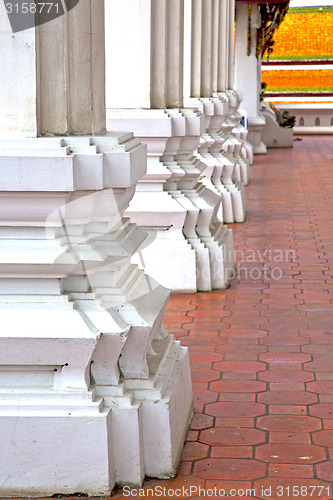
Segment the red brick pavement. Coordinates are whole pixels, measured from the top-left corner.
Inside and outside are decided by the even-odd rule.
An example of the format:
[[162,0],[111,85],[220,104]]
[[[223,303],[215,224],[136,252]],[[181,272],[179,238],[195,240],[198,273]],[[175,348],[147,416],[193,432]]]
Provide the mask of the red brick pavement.
[[[195,412],[186,441],[178,474],[175,479],[160,481],[146,481],[144,488],[168,488],[167,494],[155,498],[172,498],[174,488],[185,487],[183,498],[204,498],[204,493],[198,494],[193,487],[201,487],[213,498],[223,498],[222,492],[214,494],[214,487],[232,495],[224,498],[253,499],[332,499],[331,486],[333,479],[333,198],[333,139],[329,137],[304,137],[301,142],[294,142],[294,150],[270,150],[268,156],[257,157],[251,173],[251,183],[246,189],[248,215],[245,224],[232,225],[237,253],[238,267],[230,289],[192,295],[175,295],[171,297],[165,321],[167,329],[189,347],[193,382]],[[119,491],[114,498],[126,497]],[[147,490],[146,495],[152,498],[153,494]]]

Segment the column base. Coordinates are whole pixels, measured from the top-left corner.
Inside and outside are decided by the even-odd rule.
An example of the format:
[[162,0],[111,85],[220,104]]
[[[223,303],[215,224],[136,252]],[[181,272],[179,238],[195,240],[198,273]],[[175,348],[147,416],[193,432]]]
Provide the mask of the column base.
[[110,425],[111,417],[109,410],[98,414],[98,409],[89,414],[82,408],[78,410],[69,407],[70,412],[57,414],[54,408],[47,412],[43,407],[32,409],[27,413],[20,405],[15,411],[0,409],[0,421],[2,436],[1,442],[6,458],[2,463],[3,484],[0,489],[1,496],[10,497],[29,497],[52,496],[56,494],[64,494],[85,493],[91,496],[109,495],[114,487],[112,448],[108,429]]
[[141,485],[145,476],[172,477],[175,473],[192,412],[192,394],[188,352],[165,331],[162,323],[170,291],[162,287],[131,262],[131,258],[145,239],[145,234],[122,216],[133,195],[135,184],[145,170],[145,147],[129,133],[102,136],[30,139],[26,141],[3,142],[4,153],[0,156],[0,172],[12,171],[12,175],[3,176],[0,188],[0,319],[3,326],[0,333],[0,427],[3,433],[1,443],[6,457],[0,489],[0,496],[35,497],[81,493],[93,496],[109,496],[116,484]]
[[267,154],[267,148],[265,144],[261,141],[262,135],[262,131],[265,125],[266,121],[262,116],[248,118],[249,141],[253,147],[253,155],[262,155]]
[[196,258],[195,251],[184,235],[182,231],[187,212],[176,199],[166,191],[137,191],[129,209],[125,212],[130,219],[148,232],[148,238],[133,256],[132,261],[144,269],[159,283],[163,286],[170,289],[175,293],[193,293],[197,292],[196,275]]
[[[192,394],[188,350],[180,346],[179,342],[171,341],[169,354],[165,358],[163,369],[154,382],[150,380],[133,380],[125,384],[123,401],[114,397],[111,409],[111,398],[106,395],[102,398],[97,393],[110,391],[111,387],[79,393],[57,392],[51,389],[22,389],[19,395],[12,390],[1,389],[0,423],[2,432],[2,446],[6,456],[2,469],[3,477],[8,479],[0,489],[0,495],[7,497],[34,497],[81,493],[91,496],[109,496],[116,485],[142,486],[144,477],[169,478],[175,475],[189,424],[192,416]],[[133,402],[129,404],[127,394]],[[151,384],[151,388],[143,387]]]
[[253,154],[256,155],[266,155],[267,153],[267,147],[261,140],[259,144],[260,145],[253,146]]

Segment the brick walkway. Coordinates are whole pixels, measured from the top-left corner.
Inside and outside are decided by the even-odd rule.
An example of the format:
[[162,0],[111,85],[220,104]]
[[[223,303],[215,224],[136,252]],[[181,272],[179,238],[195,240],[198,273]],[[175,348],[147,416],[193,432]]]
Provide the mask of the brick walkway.
[[[179,488],[199,486],[208,490],[216,487],[232,494],[234,499],[333,499],[330,486],[333,479],[333,179],[333,138],[319,137],[304,137],[302,142],[294,142],[294,150],[270,150],[269,156],[257,157],[251,173],[251,184],[246,188],[248,215],[246,223],[233,225],[239,267],[229,290],[201,294],[172,296],[165,321],[167,328],[190,349],[195,405],[195,413],[187,438],[178,475],[174,480],[146,481],[145,487]],[[191,498],[205,498],[193,490]],[[166,495],[158,498],[172,498],[172,490]],[[209,498],[223,498],[220,493]]]

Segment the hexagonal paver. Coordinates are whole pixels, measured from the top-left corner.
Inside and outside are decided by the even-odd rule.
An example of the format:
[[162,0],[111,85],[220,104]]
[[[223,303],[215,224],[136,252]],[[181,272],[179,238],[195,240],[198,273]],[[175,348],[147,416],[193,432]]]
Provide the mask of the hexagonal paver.
[[232,361],[227,361],[217,362],[213,364],[213,369],[225,372],[229,372],[246,373],[256,372],[266,370],[266,364],[262,362],[252,361],[239,360],[239,361],[236,360]]
[[242,458],[251,459],[253,456],[253,450],[252,446],[224,446],[214,445],[211,450],[211,457],[216,458]]
[[293,444],[267,444],[257,447],[255,454],[256,458],[271,463],[287,463],[310,464],[318,463],[326,458],[326,454],[324,449],[318,446],[311,444],[305,444],[301,443]]
[[231,445],[235,446],[242,445],[252,445],[259,444],[265,442],[265,432],[256,429],[238,428],[214,428],[201,431],[199,438],[200,442],[211,445]]
[[297,336],[277,336],[275,337],[268,337],[260,340],[260,344],[267,345],[295,345],[299,346],[300,345],[304,345],[308,344],[309,340],[308,339]]
[[190,356],[190,362],[193,363],[210,363],[218,361],[220,361],[223,359],[223,355],[217,353],[205,351],[200,351],[190,350],[189,354]]
[[269,382],[308,382],[313,380],[314,376],[312,373],[299,370],[286,370],[272,369],[274,370],[269,370],[258,374],[258,379]]
[[207,382],[193,382],[192,386],[193,388],[193,397],[195,402],[197,403],[204,404],[212,402],[217,401],[218,397],[218,395],[217,394],[213,392],[208,390],[207,386]]
[[333,430],[324,430],[316,432],[312,433],[313,441],[314,443],[325,447],[333,447]]
[[307,405],[319,402],[318,401],[318,396],[315,394],[303,391],[271,391],[267,392],[258,394],[258,402],[274,405]]
[[190,426],[190,429],[194,430],[198,430],[208,428],[213,426],[213,417],[206,415],[198,413],[197,415],[196,412],[193,416]]
[[192,369],[192,381],[195,382],[211,381],[215,380],[219,378],[218,375],[215,370],[211,370],[210,368],[201,368],[197,367],[199,368]]
[[254,428],[254,418],[238,417],[219,417],[215,418],[215,427],[220,428],[229,428],[233,427],[242,428]]
[[243,329],[234,328],[229,330],[228,331],[228,337],[235,338],[253,339],[254,338],[262,338],[267,336],[267,332],[262,330],[256,329],[249,329],[251,328]]
[[316,372],[320,373],[325,372],[332,372],[333,370],[333,359],[327,359],[326,357],[322,357],[316,356],[314,361],[309,362],[304,365],[304,370],[312,372]]
[[333,461],[327,461],[325,462],[317,465],[316,468],[317,473],[317,477],[324,480],[333,482]]
[[193,321],[192,318],[187,317],[183,314],[175,314],[169,313],[167,312],[164,317],[164,324],[169,326],[174,325],[178,325],[190,323]]
[[212,351],[218,345],[222,345],[226,343],[227,339],[222,338],[218,337],[219,338],[213,337],[199,337],[190,335],[190,336],[182,337],[182,345],[188,346],[192,349],[199,349],[202,351]]
[[280,405],[270,405],[269,408],[269,414],[272,415],[300,415],[304,416],[307,415],[307,408],[306,406],[298,405],[284,405],[278,404]]
[[314,381],[306,384],[307,391],[320,394],[333,394],[333,381]]
[[227,459],[211,458],[201,460],[195,463],[193,473],[198,476],[205,479],[240,480],[250,480],[265,476],[266,465],[264,463],[251,459]]
[[266,382],[243,380],[242,381],[236,380],[219,380],[211,383],[210,386],[210,390],[213,391],[230,393],[235,392],[242,392],[242,393],[246,392],[253,393],[267,390],[266,389]]
[[215,350],[219,353],[230,353],[251,354],[259,354],[265,352],[266,352],[267,348],[266,346],[256,345],[246,345],[246,347],[242,347],[232,344],[227,344],[220,346]]
[[270,464],[269,467],[268,475],[280,478],[288,478],[286,477],[295,478],[313,478],[313,465],[287,464]]
[[184,446],[184,448],[181,457],[182,460],[190,461],[194,461],[202,458],[206,458],[208,456],[209,448],[209,447],[204,444],[196,442],[186,442]]
[[249,402],[218,402],[216,403],[211,403],[206,405],[206,409],[205,413],[217,417],[252,417],[262,415],[264,414],[266,410],[265,406],[259,403]]
[[310,338],[312,344],[319,344],[332,345],[333,343],[333,331],[331,330],[319,329],[308,329],[306,330],[301,330],[300,333],[301,336],[306,338]]
[[269,432],[269,443],[274,444],[292,444],[296,443],[311,444],[311,434],[306,432],[288,432],[274,431]]
[[231,311],[226,311],[221,308],[215,309],[203,309],[199,309],[194,311],[193,310],[188,313],[189,318],[190,317],[207,319],[214,318],[215,323],[216,322],[223,317],[226,317],[231,315]]
[[320,344],[316,344],[310,343],[312,344],[302,346],[302,352],[315,355],[326,355],[331,352],[333,355],[333,347],[332,345]]
[[312,406],[310,406],[309,411],[310,415],[315,416],[321,418],[333,418],[333,404],[320,403]]
[[[322,311],[311,311],[311,316],[303,319],[305,319],[307,324],[309,324],[310,328],[314,328],[319,327],[317,328],[325,329],[329,334],[333,335],[333,330],[331,330],[332,326],[333,318],[333,311],[325,311],[325,313],[323,316]],[[329,298],[329,295],[327,295],[327,298]]]
[[311,356],[307,354],[299,353],[284,353],[278,352],[276,353],[264,353],[259,356],[260,360],[265,362],[277,364],[282,363],[303,363],[311,361]]
[[321,421],[313,417],[306,416],[290,415],[266,415],[257,419],[257,428],[264,430],[272,431],[297,432],[312,432],[317,430],[321,430]]

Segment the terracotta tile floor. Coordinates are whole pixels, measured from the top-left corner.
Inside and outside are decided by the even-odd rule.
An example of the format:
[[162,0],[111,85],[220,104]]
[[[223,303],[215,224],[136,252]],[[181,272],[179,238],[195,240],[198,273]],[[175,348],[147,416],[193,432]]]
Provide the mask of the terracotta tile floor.
[[[144,494],[151,498],[173,498],[173,489],[185,487],[184,494],[177,498],[205,498],[193,487],[202,487],[210,498],[223,498],[223,492],[214,494],[214,487],[226,492],[225,498],[244,499],[332,499],[331,484],[333,477],[333,137],[306,137],[300,142],[294,142],[294,150],[270,150],[268,156],[256,157],[251,173],[251,183],[246,189],[248,215],[245,223],[232,225],[237,252],[238,266],[230,289],[192,295],[175,295],[171,297],[165,321],[166,327],[190,349],[194,396],[194,416],[186,441],[178,474],[174,480],[146,481],[144,488],[165,488],[165,495]],[[126,498],[139,498],[139,491],[133,496],[126,494]],[[115,498],[125,497],[125,493],[117,492]]]

